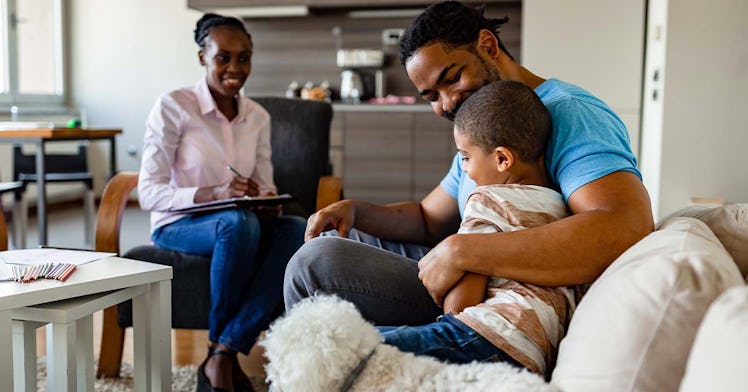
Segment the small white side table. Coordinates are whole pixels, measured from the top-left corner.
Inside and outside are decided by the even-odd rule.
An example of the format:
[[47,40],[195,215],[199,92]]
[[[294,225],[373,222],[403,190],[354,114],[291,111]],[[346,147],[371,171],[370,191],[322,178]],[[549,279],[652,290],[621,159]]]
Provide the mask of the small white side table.
[[171,267],[114,257],[81,265],[67,282],[40,281],[29,284],[6,283],[0,286],[0,380],[10,380],[0,384],[0,391],[19,391],[36,390],[35,330],[40,324],[53,323],[47,332],[48,343],[47,366],[49,391],[93,391],[93,349],[92,314],[96,311],[133,298],[133,331],[135,350],[135,391],[169,391],[171,382]]

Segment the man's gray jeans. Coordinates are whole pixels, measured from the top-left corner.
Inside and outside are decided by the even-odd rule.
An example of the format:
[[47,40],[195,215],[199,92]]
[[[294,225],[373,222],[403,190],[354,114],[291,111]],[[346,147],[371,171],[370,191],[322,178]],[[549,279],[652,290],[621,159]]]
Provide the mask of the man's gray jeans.
[[365,319],[379,326],[420,325],[434,321],[443,312],[434,302],[418,277],[417,261],[427,253],[430,248],[420,245],[384,241],[359,231],[352,230],[349,239],[337,237],[335,232],[329,232],[304,244],[289,261],[285,274],[284,285],[284,297],[287,310],[304,298],[317,294],[334,294],[355,304]]

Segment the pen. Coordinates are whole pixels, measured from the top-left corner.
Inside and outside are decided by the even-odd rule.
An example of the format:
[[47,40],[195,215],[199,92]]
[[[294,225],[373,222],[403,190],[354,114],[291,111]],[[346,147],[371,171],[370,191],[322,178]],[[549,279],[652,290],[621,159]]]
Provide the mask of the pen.
[[246,177],[241,174],[235,169],[230,165],[227,165],[227,169],[237,176],[244,179],[247,179],[247,177]]

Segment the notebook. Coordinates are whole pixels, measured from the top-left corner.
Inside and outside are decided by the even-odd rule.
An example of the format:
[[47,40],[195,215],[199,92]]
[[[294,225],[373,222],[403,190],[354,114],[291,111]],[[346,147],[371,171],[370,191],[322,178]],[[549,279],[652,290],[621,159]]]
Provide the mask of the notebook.
[[289,194],[283,194],[275,196],[261,196],[251,197],[247,196],[217,200],[208,202],[200,203],[178,208],[172,208],[167,211],[173,213],[190,213],[223,209],[230,208],[248,208],[256,206],[269,205],[278,205],[297,199]]

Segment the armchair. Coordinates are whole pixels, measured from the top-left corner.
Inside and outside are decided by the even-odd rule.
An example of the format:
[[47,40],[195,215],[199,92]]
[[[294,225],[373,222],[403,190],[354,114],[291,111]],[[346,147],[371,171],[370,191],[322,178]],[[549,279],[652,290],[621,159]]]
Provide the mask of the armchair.
[[[338,200],[342,197],[342,179],[329,176],[331,169],[329,161],[329,129],[332,116],[332,108],[328,103],[282,98],[253,98],[271,114],[271,138],[274,179],[280,193],[290,193],[297,197],[297,202],[285,205],[284,214],[305,216]],[[207,329],[210,305],[209,282],[210,258],[160,249],[150,245],[142,245],[128,251],[122,257],[173,266],[174,270],[172,289],[172,328]],[[97,222],[96,250],[117,252],[119,247],[119,221],[129,195],[137,183],[137,174],[122,172],[111,179],[104,192]],[[114,377],[119,375],[124,337],[124,328],[132,325],[131,303],[127,302],[105,310],[101,348],[97,376]]]

